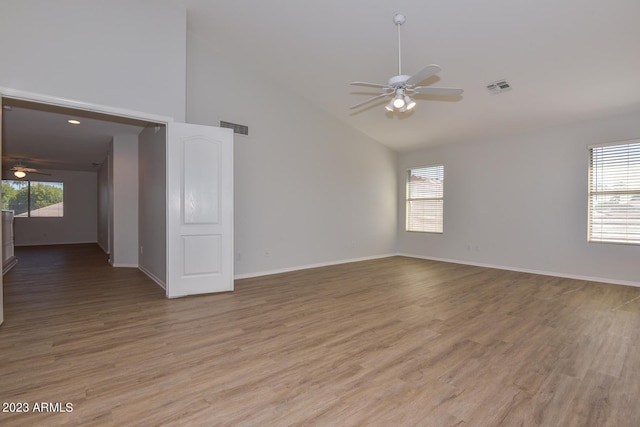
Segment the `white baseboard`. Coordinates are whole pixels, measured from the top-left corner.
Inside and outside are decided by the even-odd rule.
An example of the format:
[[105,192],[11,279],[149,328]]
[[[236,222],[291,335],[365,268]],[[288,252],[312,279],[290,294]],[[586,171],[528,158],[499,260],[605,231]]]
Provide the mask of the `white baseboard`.
[[96,242],[97,244],[105,254],[109,255],[109,253],[108,248],[105,248],[100,242]]
[[362,261],[391,257],[397,254],[384,254],[382,255],[377,255],[373,256],[349,259],[339,260],[321,263],[311,264],[272,270],[250,273],[241,274],[233,276],[235,280],[265,276],[308,269],[329,266]]
[[110,264],[114,267],[123,268],[138,268],[140,267],[136,264],[130,264],[116,263],[112,263]]
[[15,248],[16,247],[29,246],[49,246],[64,245],[87,244],[96,244],[99,242],[93,241],[76,241],[72,242],[49,242],[21,243],[14,243]]
[[14,256],[12,256],[6,260],[3,265],[2,271],[2,275],[6,274],[6,273],[14,267],[18,262],[17,258]]
[[141,271],[150,278],[163,289],[167,290],[166,289],[166,285],[165,282],[153,274],[148,270],[142,266],[138,266],[138,269]]
[[397,253],[398,256],[444,262],[497,269],[534,274],[556,277],[573,279],[586,281],[597,282],[636,287],[640,287],[640,282],[627,281],[600,277],[596,277],[546,271],[542,270],[529,269],[507,266],[473,262],[433,257],[402,253]]

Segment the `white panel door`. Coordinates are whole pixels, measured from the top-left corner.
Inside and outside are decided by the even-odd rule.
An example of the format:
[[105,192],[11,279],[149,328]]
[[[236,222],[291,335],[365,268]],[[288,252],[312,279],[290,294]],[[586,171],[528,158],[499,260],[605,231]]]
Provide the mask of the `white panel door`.
[[231,129],[171,122],[168,126],[167,157],[167,296],[171,298],[189,295],[228,291],[233,291],[233,133]]

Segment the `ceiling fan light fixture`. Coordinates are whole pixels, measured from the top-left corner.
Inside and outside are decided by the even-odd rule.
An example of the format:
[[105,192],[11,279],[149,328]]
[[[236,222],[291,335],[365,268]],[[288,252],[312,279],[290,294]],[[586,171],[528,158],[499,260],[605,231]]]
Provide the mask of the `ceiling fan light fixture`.
[[386,110],[390,112],[393,112],[394,110],[394,106],[393,101],[390,101],[385,107]]
[[23,171],[17,170],[19,171],[15,171],[14,174],[15,177],[21,179],[25,177],[26,175],[27,174]]
[[406,110],[410,110],[414,108],[416,104],[417,103],[413,100],[407,95],[404,98],[405,104],[406,106]]
[[399,93],[393,101],[393,105],[394,107],[399,109],[405,106],[405,101]]

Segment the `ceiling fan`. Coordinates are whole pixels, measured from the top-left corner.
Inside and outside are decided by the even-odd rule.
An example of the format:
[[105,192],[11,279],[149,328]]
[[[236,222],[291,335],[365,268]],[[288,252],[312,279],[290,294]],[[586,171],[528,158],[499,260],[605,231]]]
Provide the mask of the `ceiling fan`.
[[42,172],[37,169],[27,167],[22,163],[22,159],[19,159],[17,164],[16,164],[9,170],[14,172],[14,176],[20,179],[25,177],[27,173],[30,173],[44,175],[51,175],[50,173]]
[[406,20],[405,16],[401,14],[396,14],[393,19],[398,31],[398,75],[394,76],[389,79],[387,84],[379,84],[363,82],[352,82],[351,85],[379,88],[384,92],[349,108],[355,109],[365,105],[373,101],[380,100],[389,97],[393,97],[385,107],[386,110],[392,112],[396,110],[400,112],[405,112],[411,110],[415,107],[416,103],[411,97],[411,95],[418,94],[448,96],[458,96],[464,93],[462,89],[442,87],[438,87],[416,86],[420,83],[439,72],[442,69],[437,65],[433,64],[429,65],[417,73],[411,76],[402,74],[401,63],[401,49],[400,26],[404,24]]

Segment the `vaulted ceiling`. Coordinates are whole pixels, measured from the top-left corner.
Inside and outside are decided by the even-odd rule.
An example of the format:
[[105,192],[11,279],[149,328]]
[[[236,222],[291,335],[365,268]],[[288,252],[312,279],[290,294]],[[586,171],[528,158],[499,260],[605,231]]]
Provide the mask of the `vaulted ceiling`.
[[[342,121],[396,150],[409,150],[425,146],[508,134],[640,109],[640,24],[640,2],[636,0],[540,0],[536,1],[512,0],[358,0],[350,1],[330,0],[314,1],[280,0],[261,2],[230,0],[175,0],[188,8],[188,28],[237,61],[301,95]],[[348,85],[353,81],[384,83],[398,72],[396,27],[392,19],[399,12],[407,16],[402,28],[402,68],[404,74],[413,74],[431,63],[441,65],[442,71],[427,84],[464,88],[462,98],[450,100],[422,97],[414,111],[408,114],[386,113],[383,102],[353,111],[349,107],[367,99],[363,89]],[[499,94],[491,94],[486,87],[489,83],[506,78],[513,90]]]
[[[308,100],[331,115],[397,151],[411,150],[426,146],[499,136],[632,111],[640,109],[640,52],[640,1],[636,0],[514,0],[397,0],[309,1],[169,0],[187,7],[189,31],[202,38],[235,62]],[[86,117],[81,130],[65,123],[69,112],[17,104],[12,112],[5,111],[5,143],[2,167],[10,168],[18,157],[37,160],[33,167],[91,170],[105,152],[110,134],[138,132],[140,123],[115,123],[102,117]],[[465,89],[461,98],[421,97],[412,113],[387,113],[384,100],[353,110],[348,108],[378,93],[376,89],[351,86],[352,81],[384,83],[398,72],[397,30],[392,17],[399,12],[407,17],[402,28],[402,73],[412,75],[431,63],[441,65],[442,71],[424,83]],[[486,89],[487,84],[506,78],[512,90],[495,95]],[[95,152],[87,153],[86,147],[50,150],[54,146],[62,148],[82,139],[95,141]],[[11,149],[11,141],[33,141],[20,144],[20,150]],[[45,152],[37,141],[46,141]],[[54,153],[67,153],[59,158]]]

